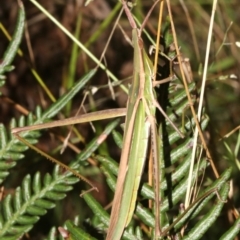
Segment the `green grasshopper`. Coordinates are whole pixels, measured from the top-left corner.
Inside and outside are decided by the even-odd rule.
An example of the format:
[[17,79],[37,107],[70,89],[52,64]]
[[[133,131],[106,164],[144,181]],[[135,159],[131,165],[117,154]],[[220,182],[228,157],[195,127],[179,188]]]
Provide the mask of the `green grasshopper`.
[[124,142],[121,157],[117,182],[110,219],[110,223],[106,239],[120,239],[125,227],[127,227],[133,215],[134,210],[141,177],[147,155],[148,146],[148,142],[151,137],[153,159],[155,175],[154,183],[155,187],[155,238],[160,237],[161,231],[159,224],[160,220],[159,212],[160,212],[159,206],[161,202],[160,191],[160,181],[161,177],[159,173],[160,166],[159,157],[159,141],[155,119],[155,111],[157,107],[163,115],[169,120],[171,124],[179,133],[182,137],[182,135],[167,116],[156,100],[155,92],[153,86],[153,66],[143,47],[143,42],[141,38],[141,30],[137,28],[137,26],[129,10],[125,1],[122,2],[125,12],[132,27],[132,40],[134,52],[134,69],[132,86],[129,92],[129,97],[127,107],[127,111],[123,141]]
[[[156,100],[153,82],[154,77],[153,70],[153,65],[143,47],[143,42],[141,38],[141,29],[138,29],[125,1],[121,1],[132,28],[132,40],[134,52],[134,67],[133,80],[129,95],[127,109],[112,109],[83,115],[79,117],[75,117],[54,122],[13,129],[12,132],[18,139],[36,150],[38,150],[18,135],[21,132],[67,125],[116,117],[126,115],[125,128],[124,132],[123,145],[117,182],[111,213],[109,228],[107,235],[107,239],[120,239],[124,230],[128,225],[133,215],[135,207],[137,194],[139,187],[142,173],[147,156],[148,148],[150,141],[153,156],[154,174],[155,202],[155,237],[161,237],[160,218],[160,205],[161,201],[160,192],[160,181],[161,177],[159,173],[160,166],[159,139],[157,132],[155,116],[156,107],[158,108],[165,118],[167,118],[175,130],[182,136],[181,132],[177,128],[171,121]],[[52,159],[63,167],[68,169],[68,167]],[[77,172],[70,170],[74,175],[80,176]],[[90,184],[94,188],[88,180],[80,177]]]

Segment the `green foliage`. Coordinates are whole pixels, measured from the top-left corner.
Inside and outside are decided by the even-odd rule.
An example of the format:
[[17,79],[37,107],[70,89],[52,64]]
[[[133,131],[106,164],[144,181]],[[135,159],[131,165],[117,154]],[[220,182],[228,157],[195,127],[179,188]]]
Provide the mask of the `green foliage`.
[[36,173],[33,178],[33,179],[28,175],[23,179],[21,187],[17,188],[13,196],[9,195],[5,198],[1,204],[1,228],[0,235],[2,239],[17,239],[21,237],[30,230],[33,226],[39,219],[42,215],[46,214],[47,210],[55,207],[55,202],[60,200],[66,196],[66,192],[70,191],[72,189],[71,185],[78,182],[78,178],[74,177],[69,174],[59,174],[59,167],[56,167],[52,176],[49,174],[47,174],[41,179],[40,173]]
[[5,83],[4,78],[5,80],[5,73],[13,70],[14,68],[13,64],[12,66],[11,64],[14,58],[17,53],[18,47],[21,41],[24,28],[25,14],[22,3],[20,6],[17,23],[14,34],[13,35],[13,39],[10,43],[4,54],[3,59],[0,65],[0,87],[2,87]]
[[[181,127],[181,121],[180,116],[184,116],[184,122],[183,126],[185,137],[182,141],[179,136],[169,125],[167,121],[162,121],[161,138],[162,142],[161,149],[162,169],[165,173],[160,187],[164,194],[161,204],[161,212],[163,216],[162,227],[163,238],[170,234],[180,238],[180,232],[186,227],[183,239],[201,239],[208,230],[217,222],[228,195],[231,169],[227,169],[217,180],[204,183],[200,189],[195,201],[186,210],[178,211],[178,207],[184,201],[187,185],[187,174],[189,170],[193,137],[192,134],[195,124],[189,112],[185,112],[188,107],[185,91],[180,87],[182,83],[178,80],[169,86],[169,106],[167,110],[169,117]],[[51,174],[38,172],[33,175],[27,174],[12,195],[8,194],[0,203],[0,238],[6,240],[21,238],[32,229],[42,216],[46,214],[49,209],[55,208],[58,201],[65,198],[79,180],[69,171],[63,173],[57,164]],[[140,190],[136,207],[135,216],[130,225],[124,232],[123,239],[148,239],[153,238],[151,229],[155,226],[154,210],[149,207],[148,200],[154,200],[154,189],[146,182],[147,174],[143,173],[142,186]],[[76,156],[69,165],[74,170],[79,171],[88,165],[85,160],[92,156],[98,163],[113,196],[118,172],[118,163],[109,156],[100,156],[95,153],[99,146],[98,141],[100,136],[95,136],[81,153]],[[0,180],[2,184],[11,173],[11,169],[16,166],[17,162],[24,158],[24,152],[29,148],[12,136],[9,129],[0,124]],[[26,117],[21,117],[18,121],[12,120],[11,127],[17,127],[51,121],[78,92],[85,87],[96,71],[91,70],[75,84],[73,88],[54,103],[44,113],[38,106],[34,115],[30,114]],[[83,199],[93,214],[84,221],[104,238],[109,224],[109,212],[95,199],[91,193],[84,193]],[[5,52],[0,69],[1,80],[3,79],[4,73],[13,69],[11,63],[16,53],[21,40],[24,24],[25,14],[21,5],[17,25],[12,42]],[[92,235],[79,219],[73,223],[68,220],[64,227],[69,239],[99,239]],[[209,166],[208,160],[201,154],[201,147],[198,149],[199,163],[195,166],[191,180],[198,183],[204,176],[205,171]],[[121,149],[122,137],[119,131],[114,130],[119,124],[119,120],[115,120],[108,124],[103,132],[106,136],[112,133],[116,143]],[[220,239],[234,239],[239,232],[239,219]],[[33,144],[37,143],[40,136],[39,130],[20,134],[30,143]],[[47,239],[64,239],[58,234],[57,226],[53,226]],[[209,119],[204,114],[200,123],[203,130],[207,127]],[[193,96],[196,90],[195,84],[191,82],[189,90]],[[82,214],[76,211],[76,216]]]
[[[43,113],[41,113],[41,109],[37,108],[35,118],[31,113],[25,120],[25,117],[21,117],[17,125],[15,120],[12,121],[11,126],[12,128],[17,126],[21,127],[27,125],[31,125],[35,124],[42,123],[48,119],[52,118],[65,106],[68,101],[74,97],[79,90],[85,86],[85,85],[91,78],[95,72],[94,69],[84,76],[66,95],[64,95],[48,109]],[[9,138],[5,127],[1,123],[0,127],[1,133],[1,139],[0,143],[1,147],[0,154],[1,165],[0,166],[2,171],[0,175],[1,176],[0,180],[1,182],[8,176],[8,172],[10,168],[14,167],[16,163],[15,161],[24,157],[25,156],[21,153],[29,147],[20,142],[10,134],[10,138]],[[33,144],[37,142],[36,140],[40,135],[38,131],[34,131],[30,132],[26,132],[20,135],[24,138],[30,143]],[[2,162],[9,158],[13,160],[10,163]],[[36,121],[35,119],[36,116]]]

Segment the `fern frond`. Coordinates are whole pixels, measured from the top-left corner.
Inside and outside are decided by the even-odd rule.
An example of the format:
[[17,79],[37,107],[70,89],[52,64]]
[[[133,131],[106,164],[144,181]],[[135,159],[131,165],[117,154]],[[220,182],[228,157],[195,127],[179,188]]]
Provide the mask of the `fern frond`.
[[[22,116],[17,124],[15,119],[12,121],[11,126],[13,128],[18,126],[19,127],[41,123],[53,118],[67,103],[71,99],[80,91],[91,78],[94,74],[96,70],[92,70],[79,80],[71,90],[63,96],[48,109],[43,113],[39,107],[37,107],[35,115],[31,114],[26,117]],[[17,160],[24,158],[23,152],[29,148],[24,144],[12,136],[8,136],[6,128],[2,125],[0,125],[0,133],[1,137],[0,142],[1,149],[0,150],[0,183],[8,176],[8,172],[11,168],[15,166]],[[36,143],[40,135],[39,131],[30,131],[21,133],[22,137],[32,144]]]
[[24,235],[24,233],[28,232],[39,219],[42,215],[46,214],[47,210],[55,207],[55,202],[61,200],[66,196],[66,192],[70,191],[72,189],[72,185],[79,181],[79,179],[71,174],[68,173],[64,174],[59,174],[59,166],[56,166],[52,175],[46,174],[41,180],[40,172],[36,173],[32,179],[30,175],[26,176],[23,181],[21,187],[18,187],[13,195],[8,195],[3,201],[0,206],[1,224],[0,234],[0,238],[5,239],[17,239]]
[[[75,177],[72,172],[62,172],[59,165],[56,165],[52,175],[47,174],[41,179],[40,173],[36,173],[32,180],[29,174],[24,179],[21,186],[17,188],[13,196],[9,194],[0,205],[0,224],[1,228],[0,233],[0,238],[4,236],[4,239],[16,239],[20,237],[25,233],[29,231],[42,215],[46,214],[47,210],[55,207],[55,203],[65,197],[67,192],[71,190],[73,185],[79,181],[79,178]],[[91,146],[97,143],[99,138],[97,135],[93,140],[79,156],[86,156],[86,152],[89,152],[90,147],[94,151],[96,149]],[[119,124],[119,120],[115,120],[106,127],[105,133],[110,132]],[[70,165],[71,169],[79,170],[81,162],[76,159]]]
[[[186,177],[190,164],[192,141],[191,134],[192,130],[195,126],[193,119],[188,117],[184,127],[186,136],[187,136],[183,141],[174,130],[167,126],[167,135],[162,136],[162,160],[169,156],[169,162],[163,161],[162,168],[171,168],[175,170],[172,173],[168,171],[165,177],[161,183],[161,188],[165,193],[164,199],[162,199],[161,208],[161,214],[167,216],[169,211],[171,211],[172,207],[178,205],[184,197],[186,192],[188,179]],[[219,191],[221,196],[221,201],[219,201],[219,206],[222,207],[227,196],[226,193],[228,190],[228,185],[225,184],[229,179],[231,171],[227,170],[221,177],[201,193],[202,194],[199,199],[205,194],[209,194],[190,208],[182,215],[180,214],[176,223],[171,226],[173,234],[177,235],[181,228],[197,217],[202,210],[203,212],[215,194],[216,191]],[[132,220],[132,224],[124,231],[123,239],[130,239],[137,238],[143,233],[137,228],[132,227],[138,225],[137,221],[141,221],[146,227],[153,228],[155,227],[155,220],[154,213],[149,208],[138,202],[136,208],[136,215],[137,219]],[[107,228],[109,219],[109,215],[91,196],[87,194],[83,196],[86,202],[93,211],[95,216],[91,223],[96,229],[100,229]],[[108,157],[96,156],[96,159],[102,164],[101,168],[106,177],[106,180],[110,188],[114,191],[116,182],[116,178],[118,171],[118,166],[114,160]],[[170,102],[173,109],[177,107],[180,108],[179,115],[188,104],[185,97],[183,89],[175,92],[175,98]],[[193,181],[195,181],[204,173],[207,166],[209,165],[204,157],[200,159],[200,164],[195,166],[192,177]],[[141,192],[141,195],[144,200],[154,200],[154,189],[144,182]],[[172,220],[167,217],[165,225],[162,225],[162,231],[168,233],[170,230],[169,226]],[[204,116],[201,125],[202,129],[206,128],[208,121],[207,116]],[[201,233],[192,239],[199,239],[207,230],[210,225],[202,229]],[[119,145],[121,145],[122,139],[119,133],[114,133]],[[203,224],[211,218],[212,222],[213,220],[212,216],[199,222]],[[174,114],[169,114],[170,117],[176,121],[176,110]],[[167,179],[170,175],[172,187],[169,189],[169,183]],[[168,148],[164,150],[166,138],[169,144]],[[191,91],[194,91],[194,84],[190,85]],[[172,189],[169,193],[165,191]],[[189,233],[192,238],[193,234]],[[218,213],[220,213],[220,207]]]

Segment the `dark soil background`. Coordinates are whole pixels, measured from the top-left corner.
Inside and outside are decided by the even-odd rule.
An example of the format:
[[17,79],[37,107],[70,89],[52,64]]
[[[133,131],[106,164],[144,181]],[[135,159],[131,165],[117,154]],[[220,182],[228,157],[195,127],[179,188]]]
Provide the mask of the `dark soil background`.
[[[229,166],[233,166],[233,190],[232,197],[236,207],[240,208],[239,185],[240,180],[239,169],[239,151],[235,157],[227,151],[223,141],[218,141],[221,137],[240,125],[240,47],[240,5],[238,0],[233,1],[221,0],[217,9],[212,42],[209,67],[213,63],[212,71],[209,71],[205,99],[206,110],[210,120],[207,133],[209,140],[209,147],[220,172]],[[45,110],[51,102],[31,73],[29,66],[33,66],[57,99],[65,92],[72,47],[72,41],[45,16],[29,1],[24,2],[27,18],[26,34],[21,45],[25,58],[18,57],[14,60],[15,70],[8,74],[5,86],[1,88],[0,121],[7,126],[12,118],[19,118],[24,112],[19,110],[16,105],[17,103],[28,111],[34,111],[38,104]],[[204,62],[209,22],[211,14],[211,1],[185,1],[189,16],[192,23],[197,43],[195,48],[193,42],[193,36],[190,30],[186,15],[180,1],[171,1],[174,20],[179,42],[183,55],[190,59],[194,79],[200,87],[199,65]],[[82,17],[80,36],[80,41],[85,44],[99,27],[102,21],[109,15],[116,4],[114,0],[95,0],[85,8],[83,1],[63,0],[42,0],[37,1],[42,5],[68,29],[74,33],[78,16]],[[118,27],[115,32],[105,55],[105,60],[108,67],[119,79],[123,79],[132,73],[132,50]],[[67,219],[82,211],[81,200],[76,193],[72,193],[71,200],[67,199],[56,209],[40,221],[32,232],[33,239],[39,239],[47,233],[52,225],[51,220],[60,225]],[[22,161],[18,165],[15,179],[9,179],[6,187],[6,194],[12,191],[19,183],[21,178],[31,169],[33,175],[36,171],[46,172],[51,170],[53,164],[29,150],[26,154],[26,160]],[[109,88],[102,88],[93,98],[98,110],[107,108],[122,107],[126,105],[127,96],[118,88],[114,89],[118,100],[112,100]],[[0,20],[11,35],[14,31],[18,9],[17,0],[0,0]],[[100,58],[114,23],[114,20],[88,48],[96,57]],[[75,79],[77,80],[91,68],[97,66],[81,51],[78,56]],[[101,175],[96,182],[101,193],[95,196],[102,205],[107,205],[109,200],[103,177]],[[43,150],[50,153],[58,146],[48,134],[44,134],[38,146]],[[83,92],[80,92],[68,110],[63,111],[62,116],[74,116],[83,98]],[[99,70],[91,82],[92,87],[106,85],[108,80],[106,74]],[[150,18],[146,27],[154,37],[159,9],[155,9]],[[239,130],[225,140],[233,153],[239,137]],[[79,128],[87,143],[93,134],[90,126],[86,124]],[[139,16],[145,16],[151,5],[152,1],[142,1]],[[9,42],[0,31],[0,56],[2,56]],[[130,37],[131,29],[125,15],[121,18],[120,23]],[[58,158],[63,159],[66,163],[71,160],[73,152],[68,150]],[[87,111],[91,111],[93,107],[89,99],[86,103]],[[119,150],[112,150],[112,156],[119,158]],[[79,143],[78,148],[84,147],[84,143]],[[77,186],[78,194],[81,190],[81,185]],[[87,212],[83,212],[83,217],[87,215]],[[30,43],[32,50],[28,50]],[[231,223],[231,219],[225,220]],[[104,121],[101,125],[105,125]]]

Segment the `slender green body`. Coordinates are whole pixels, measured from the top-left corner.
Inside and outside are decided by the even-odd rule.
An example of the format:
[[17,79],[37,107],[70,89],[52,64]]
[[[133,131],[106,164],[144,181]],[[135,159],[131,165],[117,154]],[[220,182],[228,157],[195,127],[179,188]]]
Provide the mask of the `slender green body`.
[[[147,154],[150,132],[152,132],[152,136],[156,136],[156,127],[153,126],[155,117],[154,118],[156,108],[154,105],[155,99],[155,95],[152,83],[152,71],[153,67],[151,62],[143,48],[143,45],[137,28],[134,28],[132,32],[134,53],[134,67],[133,80],[129,95],[125,125],[124,138],[124,143],[120,163],[119,171],[112,209],[111,213],[109,230],[107,235],[107,239],[115,240],[120,239],[123,233],[124,229],[129,223],[133,215],[135,208],[136,200],[142,174]],[[159,156],[157,148],[152,147],[153,151],[154,157]],[[151,139],[155,142],[155,146],[157,146],[157,139]],[[158,177],[155,181],[156,186],[158,186]],[[159,169],[159,166],[155,166],[155,169]],[[154,159],[157,164],[158,160]],[[159,201],[157,196],[156,202]],[[158,193],[159,187],[156,192]]]

